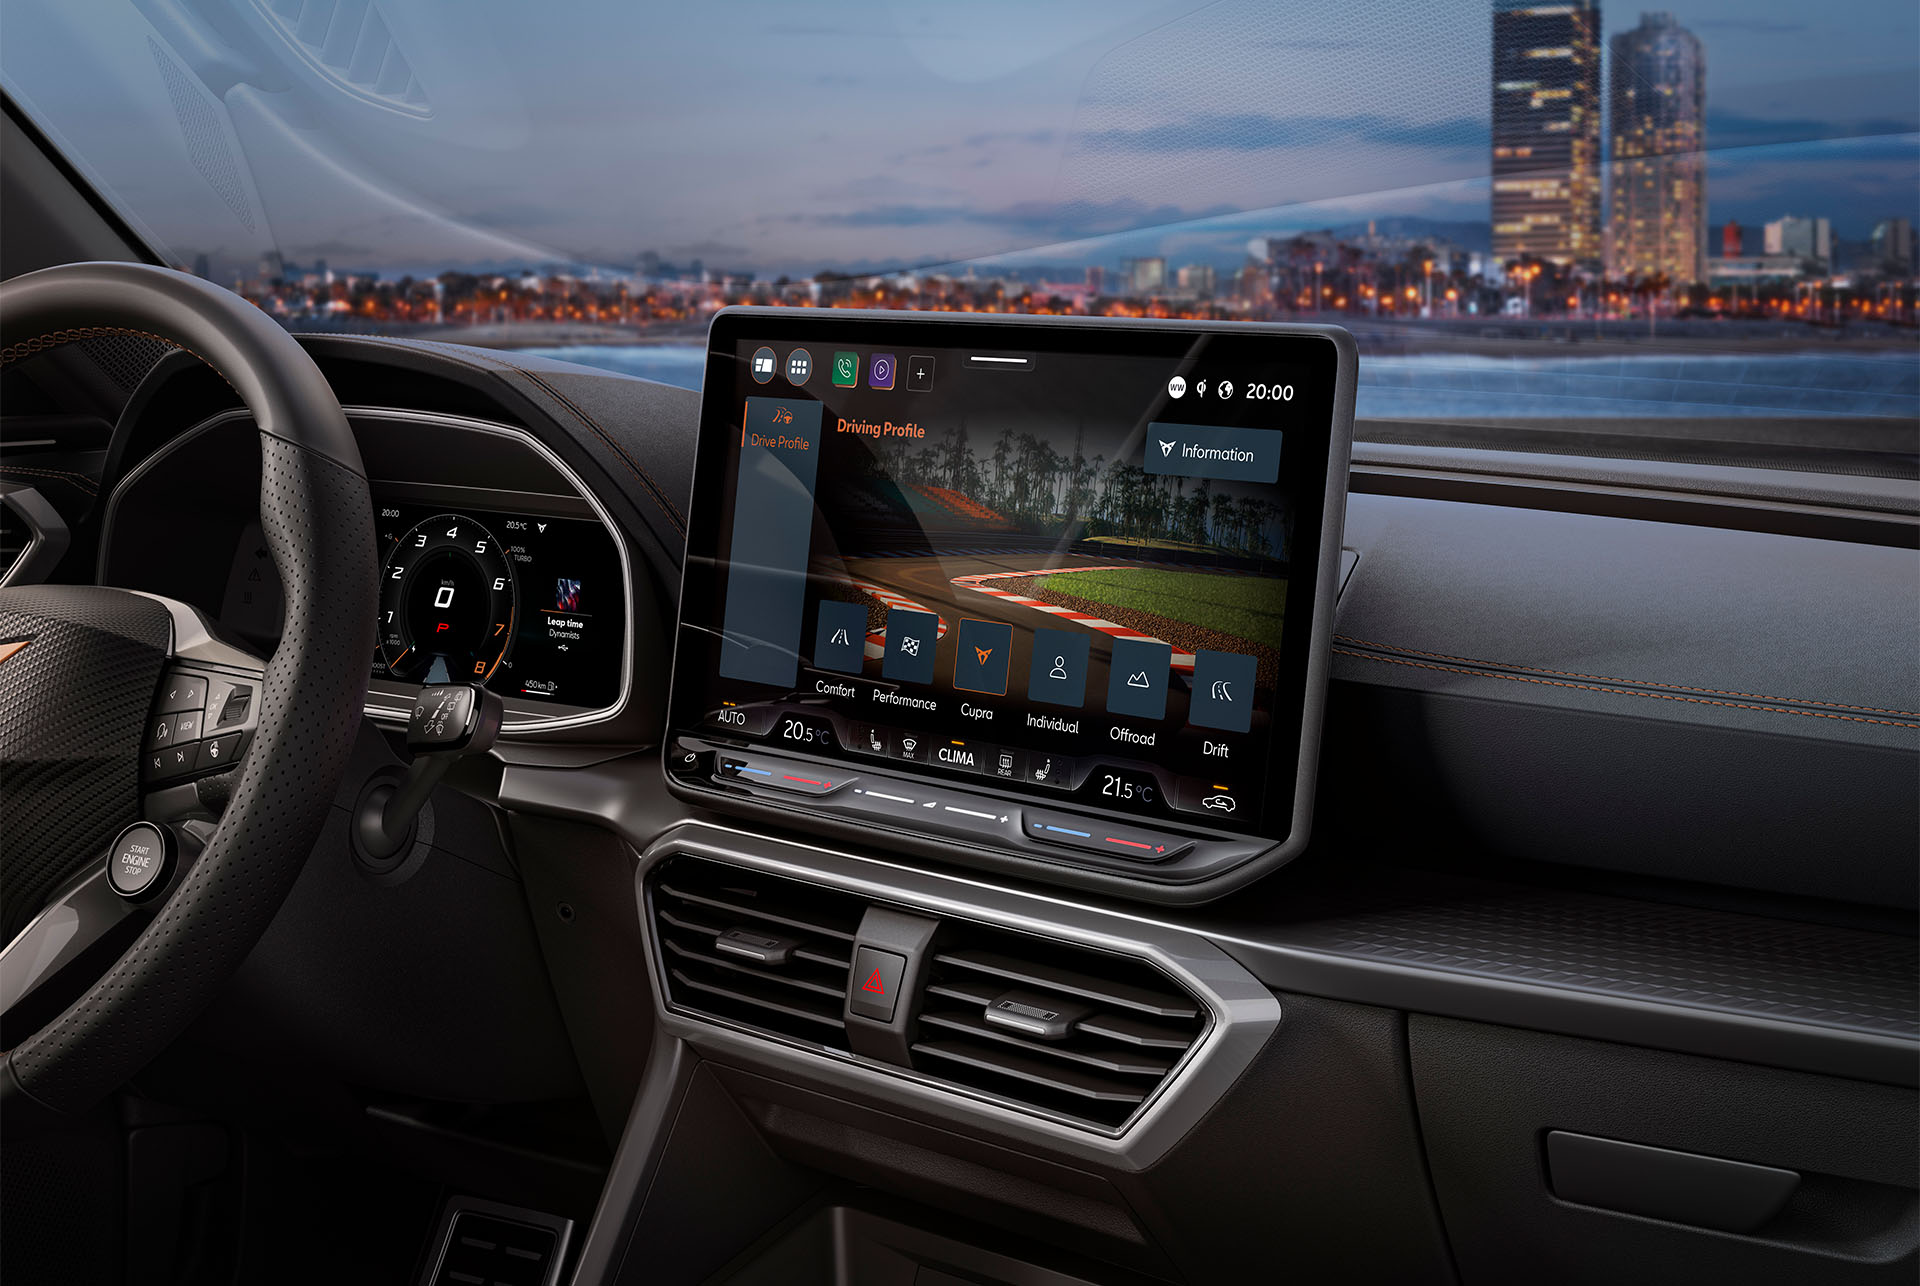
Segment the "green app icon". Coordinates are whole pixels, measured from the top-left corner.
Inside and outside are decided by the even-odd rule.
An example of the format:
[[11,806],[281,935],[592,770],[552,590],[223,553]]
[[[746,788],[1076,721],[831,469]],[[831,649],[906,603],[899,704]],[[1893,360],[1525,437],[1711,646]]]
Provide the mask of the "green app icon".
[[835,386],[851,387],[856,385],[859,366],[857,353],[840,351],[834,353],[832,363],[832,381]]

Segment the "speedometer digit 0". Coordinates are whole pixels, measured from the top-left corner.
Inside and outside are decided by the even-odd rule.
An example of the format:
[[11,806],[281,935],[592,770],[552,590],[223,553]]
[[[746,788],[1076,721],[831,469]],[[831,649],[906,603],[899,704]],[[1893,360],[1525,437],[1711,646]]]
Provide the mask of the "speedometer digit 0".
[[507,552],[480,523],[459,514],[438,514],[404,533],[390,550],[382,574],[380,647],[390,678],[408,682],[486,682],[504,660],[512,639],[518,599]]

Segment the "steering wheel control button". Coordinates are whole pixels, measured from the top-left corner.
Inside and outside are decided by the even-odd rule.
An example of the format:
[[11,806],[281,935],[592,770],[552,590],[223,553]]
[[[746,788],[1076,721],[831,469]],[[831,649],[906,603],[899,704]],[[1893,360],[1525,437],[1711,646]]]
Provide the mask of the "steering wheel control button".
[[172,744],[174,738],[173,734],[177,715],[157,715],[150,721],[147,738],[147,748],[149,752],[156,751]]
[[206,772],[224,770],[240,758],[244,733],[234,732],[207,739],[199,744],[196,762],[196,771]]
[[208,684],[207,676],[182,672],[172,672],[163,677],[157,709],[161,714],[204,709]]
[[892,1022],[906,965],[906,957],[897,954],[863,946],[857,948],[850,983],[848,1008],[853,1014],[883,1023]]
[[1144,830],[1112,826],[1093,819],[1072,815],[1057,815],[1028,810],[1023,814],[1027,837],[1045,843],[1142,862],[1156,863],[1174,859],[1192,847],[1192,841],[1182,837]]
[[252,708],[253,688],[249,685],[217,680],[210,687],[205,726],[208,731],[217,731],[246,724]]
[[125,898],[137,899],[162,886],[172,863],[174,844],[170,834],[149,822],[136,822],[122,830],[111,847],[108,863],[108,879],[115,891]]
[[182,712],[173,716],[173,732],[171,740],[174,744],[184,743],[198,739],[202,734],[203,712],[195,710]]
[[198,748],[189,742],[167,746],[148,755],[146,762],[148,780],[164,780],[186,775],[194,770]]

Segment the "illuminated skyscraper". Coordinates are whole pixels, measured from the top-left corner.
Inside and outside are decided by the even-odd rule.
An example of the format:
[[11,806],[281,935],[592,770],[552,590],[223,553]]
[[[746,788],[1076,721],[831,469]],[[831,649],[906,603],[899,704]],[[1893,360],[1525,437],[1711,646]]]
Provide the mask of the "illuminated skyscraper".
[[1495,0],[1492,30],[1492,246],[1495,257],[1505,262],[1529,254],[1563,264],[1598,263],[1601,254],[1599,145],[1600,141],[1600,12],[1593,0],[1542,3],[1537,0]]
[[1613,278],[1666,276],[1674,286],[1705,279],[1706,189],[1704,146],[1705,59],[1701,43],[1667,12],[1642,13],[1640,26],[1612,37],[1609,75],[1611,136],[1607,270]]

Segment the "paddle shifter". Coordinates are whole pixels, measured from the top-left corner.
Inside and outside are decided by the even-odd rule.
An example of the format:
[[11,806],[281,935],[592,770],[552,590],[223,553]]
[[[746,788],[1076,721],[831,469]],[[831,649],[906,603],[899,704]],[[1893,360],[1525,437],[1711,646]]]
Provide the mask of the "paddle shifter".
[[441,684],[424,686],[416,697],[409,720],[406,743],[413,758],[405,779],[396,788],[378,787],[365,796],[357,823],[359,843],[367,855],[379,861],[392,856],[406,844],[414,822],[432,791],[459,757],[486,752],[493,745],[502,723],[503,703],[500,697],[476,684]]

